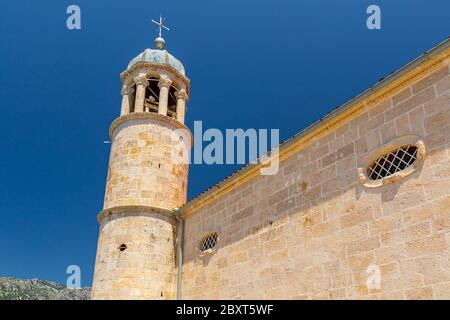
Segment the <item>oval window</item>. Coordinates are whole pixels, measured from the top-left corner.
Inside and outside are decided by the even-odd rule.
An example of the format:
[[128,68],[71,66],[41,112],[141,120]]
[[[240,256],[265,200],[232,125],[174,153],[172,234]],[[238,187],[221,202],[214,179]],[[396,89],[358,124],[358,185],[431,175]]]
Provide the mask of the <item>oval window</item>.
[[205,236],[200,242],[200,249],[202,253],[208,253],[214,251],[217,245],[218,237],[218,233],[217,235],[216,231]]
[[368,177],[372,180],[377,180],[385,178],[405,169],[413,164],[417,159],[417,147],[412,145],[407,145],[399,148],[381,156],[377,159],[368,167],[367,172]]
[[378,187],[392,183],[413,173],[422,165],[425,157],[426,151],[425,145],[423,141],[419,136],[408,135],[393,139],[388,143],[373,150],[359,159],[358,172],[358,176],[360,183],[367,187]]

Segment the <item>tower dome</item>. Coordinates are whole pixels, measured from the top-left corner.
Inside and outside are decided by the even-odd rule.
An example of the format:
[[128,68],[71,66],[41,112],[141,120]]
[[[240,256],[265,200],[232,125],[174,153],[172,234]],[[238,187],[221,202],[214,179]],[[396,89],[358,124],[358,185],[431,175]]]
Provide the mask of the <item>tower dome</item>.
[[139,62],[143,62],[156,63],[170,65],[183,75],[185,75],[185,70],[183,64],[166,50],[162,49],[151,49],[147,48],[141,53],[130,61],[127,69],[130,69],[134,65]]

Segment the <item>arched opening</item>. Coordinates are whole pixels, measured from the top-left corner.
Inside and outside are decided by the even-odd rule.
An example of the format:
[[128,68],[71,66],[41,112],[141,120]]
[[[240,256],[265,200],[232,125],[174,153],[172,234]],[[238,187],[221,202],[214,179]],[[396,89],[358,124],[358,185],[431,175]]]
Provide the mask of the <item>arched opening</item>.
[[129,85],[129,90],[130,94],[128,95],[129,107],[129,113],[133,113],[135,111],[135,107],[136,89],[136,84],[132,83],[134,84]]
[[145,93],[144,108],[144,112],[151,112],[158,113],[159,99],[160,90],[158,85],[159,79],[159,78],[152,77],[147,79],[149,84],[146,89]]
[[172,84],[169,90],[168,105],[168,112],[167,116],[171,117],[176,119],[176,107],[177,101],[176,96],[177,88],[174,86]]

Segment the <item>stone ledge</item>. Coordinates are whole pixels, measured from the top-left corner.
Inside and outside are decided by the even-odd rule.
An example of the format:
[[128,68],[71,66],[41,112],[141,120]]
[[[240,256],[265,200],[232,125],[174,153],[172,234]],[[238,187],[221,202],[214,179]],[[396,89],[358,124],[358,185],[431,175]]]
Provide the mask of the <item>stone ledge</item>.
[[164,122],[173,126],[178,129],[185,129],[189,134],[192,146],[193,139],[192,134],[189,128],[177,120],[168,116],[162,115],[157,113],[145,112],[134,112],[129,114],[123,115],[115,119],[111,124],[109,130],[109,135],[111,139],[115,130],[119,125],[127,121],[134,120],[154,120]]
[[118,206],[104,209],[97,214],[97,220],[100,225],[102,221],[106,216],[110,216],[114,214],[127,213],[133,212],[142,213],[157,214],[165,216],[171,218],[175,219],[175,213],[169,210],[148,206],[132,205],[127,206]]

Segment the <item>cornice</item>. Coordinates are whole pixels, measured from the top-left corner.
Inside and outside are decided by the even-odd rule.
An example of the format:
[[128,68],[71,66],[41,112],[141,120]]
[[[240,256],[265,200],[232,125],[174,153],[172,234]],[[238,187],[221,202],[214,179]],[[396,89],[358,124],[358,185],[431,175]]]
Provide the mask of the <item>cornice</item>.
[[409,74],[404,77],[398,79],[394,82],[389,87],[383,88],[379,91],[374,93],[373,97],[367,99],[366,105],[371,106],[377,104],[388,97],[393,95],[398,92],[410,86],[415,82],[421,78],[426,74],[431,73],[439,69],[448,63],[450,49],[447,49],[415,69],[411,70]]
[[187,93],[190,94],[190,80],[184,75],[180,73],[180,72],[170,65],[165,63],[159,63],[153,62],[139,61],[132,65],[131,67],[120,74],[120,79],[123,81],[129,77],[132,76],[135,71],[142,68],[154,70],[155,69],[162,69],[168,71],[174,75],[175,79],[185,84]]
[[128,121],[139,120],[148,120],[159,121],[170,125],[178,129],[186,130],[189,136],[190,140],[190,144],[192,147],[193,141],[192,133],[189,128],[177,120],[171,117],[156,113],[150,112],[133,112],[119,117],[114,120],[111,124],[109,130],[109,135],[111,139],[116,128],[121,124]]
[[175,219],[175,215],[173,211],[163,209],[149,206],[129,205],[131,206],[118,206],[104,209],[97,214],[97,220],[100,225],[102,220],[106,217],[117,214],[124,213],[140,213],[157,214],[165,216],[171,218]]

